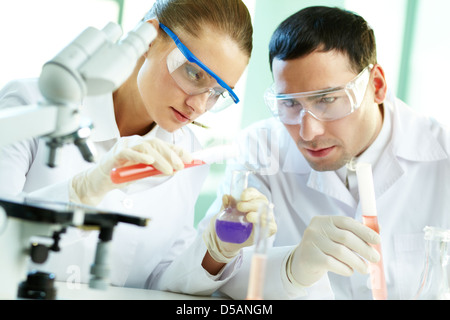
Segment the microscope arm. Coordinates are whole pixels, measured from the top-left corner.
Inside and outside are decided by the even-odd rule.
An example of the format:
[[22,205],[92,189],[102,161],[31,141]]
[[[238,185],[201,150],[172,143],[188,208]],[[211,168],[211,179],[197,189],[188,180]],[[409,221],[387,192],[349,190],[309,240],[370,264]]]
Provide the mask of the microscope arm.
[[0,110],[0,128],[5,134],[0,134],[0,147],[22,140],[46,135],[54,131],[56,127],[56,123],[58,108],[55,106],[48,106],[31,105],[27,106],[21,106],[10,108]]

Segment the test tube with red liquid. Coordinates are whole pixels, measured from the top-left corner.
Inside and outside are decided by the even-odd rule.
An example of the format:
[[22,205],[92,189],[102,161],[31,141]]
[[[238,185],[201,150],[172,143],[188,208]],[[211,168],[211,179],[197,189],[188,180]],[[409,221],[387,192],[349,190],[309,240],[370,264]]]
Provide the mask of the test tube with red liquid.
[[[363,217],[363,224],[375,231],[375,232],[380,233],[376,205],[376,201],[373,181],[372,166],[369,164],[359,163],[356,168],[356,172],[358,181],[358,185]],[[378,263],[370,263],[369,268],[373,299],[376,300],[387,300],[387,288],[386,284],[383,260],[381,244],[377,245],[370,245],[377,250],[381,258]]]
[[[216,163],[223,163],[227,160],[238,156],[239,151],[237,145],[225,145],[210,148],[192,153],[193,161],[194,162],[184,165],[185,169],[202,165]],[[113,168],[110,174],[111,181],[115,184],[122,184],[153,176],[161,175],[162,173],[151,165],[145,164],[137,164],[118,168]]]
[[[126,183],[138,180],[149,177],[161,175],[163,173],[158,170],[151,165],[143,164],[137,164],[119,168],[115,168],[111,171],[110,175],[111,181],[115,184],[119,184]],[[188,164],[184,164],[184,169],[198,166],[207,164],[203,161],[199,160],[194,160],[193,162]]]

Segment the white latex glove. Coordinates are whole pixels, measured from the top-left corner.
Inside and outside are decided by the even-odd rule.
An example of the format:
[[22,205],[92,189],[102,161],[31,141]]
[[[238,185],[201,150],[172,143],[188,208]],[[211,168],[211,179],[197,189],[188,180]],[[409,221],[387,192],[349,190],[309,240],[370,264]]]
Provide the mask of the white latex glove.
[[[239,252],[242,248],[254,245],[254,227],[249,238],[243,244],[236,244],[224,242],[220,240],[216,233],[215,223],[219,213],[211,219],[208,227],[203,233],[203,239],[212,258],[217,262],[226,263],[230,262]],[[258,211],[261,204],[267,204],[269,203],[267,199],[264,195],[254,188],[248,188],[243,191],[241,195],[241,200],[237,203],[236,208],[241,212],[246,214],[247,221],[251,223],[256,223],[258,218]],[[224,195],[222,199],[222,207],[221,211],[232,203],[236,203],[236,201],[231,195]],[[273,214],[270,218],[269,231],[268,238],[277,232],[277,226]]]
[[309,287],[319,280],[323,275],[329,271],[343,276],[351,276],[354,270],[362,274],[368,274],[368,266],[364,259],[374,263],[379,262],[380,256],[376,250],[368,244],[379,244],[381,240],[379,234],[355,220],[348,217],[332,216],[324,216],[322,217],[314,217],[305,232],[301,242],[293,251],[288,259],[287,268],[287,274],[290,281],[295,284],[301,287]]
[[129,184],[114,184],[110,178],[110,173],[112,169],[141,163],[150,164],[163,173],[169,175],[173,174],[174,170],[180,170],[184,168],[184,163],[189,163],[193,161],[190,155],[181,148],[177,146],[169,144],[157,138],[145,139],[139,136],[123,137],[114,145],[112,149],[105,154],[95,166],[79,174],[72,178],[69,196],[71,201],[96,206],[110,190],[121,188]]

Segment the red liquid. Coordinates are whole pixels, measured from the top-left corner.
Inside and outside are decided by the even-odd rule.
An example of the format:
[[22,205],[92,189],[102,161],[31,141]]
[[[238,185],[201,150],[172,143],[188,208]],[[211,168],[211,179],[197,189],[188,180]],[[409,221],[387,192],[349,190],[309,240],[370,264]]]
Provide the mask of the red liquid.
[[[385,277],[383,259],[382,254],[381,245],[370,245],[377,250],[380,255],[381,259],[378,263],[370,263],[369,267],[373,299],[376,300],[387,300],[387,289]],[[375,231],[375,232],[380,233],[378,221],[377,217],[371,216],[363,216],[363,223],[368,227]]]
[[[116,184],[120,184],[129,182],[153,176],[163,174],[158,170],[153,167],[154,166],[143,164],[136,164],[138,165],[127,166],[129,167],[115,168],[113,169],[110,174],[111,181]],[[190,164],[185,164],[185,169],[188,168],[206,164],[200,160],[195,160]]]
[[250,272],[250,275],[248,288],[246,300],[263,300],[264,284],[265,280],[266,268],[267,259],[265,255],[255,253],[253,254]]

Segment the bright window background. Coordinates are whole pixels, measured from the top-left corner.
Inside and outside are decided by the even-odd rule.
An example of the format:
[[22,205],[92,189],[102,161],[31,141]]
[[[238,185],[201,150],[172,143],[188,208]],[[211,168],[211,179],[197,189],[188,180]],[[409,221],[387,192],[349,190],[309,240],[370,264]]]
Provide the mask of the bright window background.
[[415,34],[411,49],[412,54],[411,59],[411,65],[410,81],[408,91],[408,103],[416,109],[423,113],[431,115],[443,123],[450,125],[450,101],[444,97],[449,89],[450,83],[449,77],[450,73],[450,66],[449,62],[450,54],[450,21],[448,14],[450,11],[450,1],[446,0],[424,0],[419,2],[418,7],[417,23],[414,30]]
[[406,0],[377,0],[376,5],[367,6],[367,3],[372,1],[350,0],[345,0],[345,6],[346,8],[359,14],[369,23],[375,32],[377,42],[378,58],[378,62],[385,70],[388,86],[396,92],[398,87],[399,76],[400,68],[399,68],[402,55],[403,39],[405,19],[405,14]]
[[89,0],[78,0],[74,1],[60,0],[15,0],[13,1],[2,1],[0,11],[0,32],[2,41],[0,55],[0,87],[13,78],[35,77],[39,76],[42,64],[56,55],[59,51],[79,34],[88,26],[102,28],[110,21],[117,21],[119,9],[113,1]]
[[[441,98],[446,91],[449,83],[450,65],[447,61],[450,56],[450,19],[446,16],[450,10],[450,1],[444,0],[244,0],[251,12],[255,28],[253,56],[248,69],[235,90],[243,102],[219,114],[206,114],[199,120],[212,128],[208,130],[193,128],[205,146],[225,143],[232,140],[241,128],[270,115],[263,103],[262,94],[272,81],[268,63],[268,44],[272,33],[281,21],[302,8],[311,5],[339,6],[358,13],[366,19],[374,29],[377,38],[379,63],[384,67],[389,87],[413,108],[436,118],[443,123],[450,124],[450,103]],[[89,25],[101,29],[110,21],[121,21],[124,32],[133,28],[153,4],[154,0],[15,0],[0,2],[0,32],[2,43],[0,53],[0,87],[13,78],[39,77],[42,64],[51,58]],[[223,166],[213,166],[198,203],[198,220],[202,217],[215,195],[215,191],[223,173]]]

